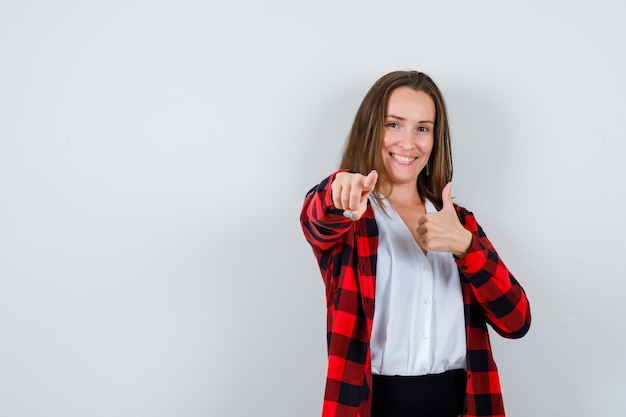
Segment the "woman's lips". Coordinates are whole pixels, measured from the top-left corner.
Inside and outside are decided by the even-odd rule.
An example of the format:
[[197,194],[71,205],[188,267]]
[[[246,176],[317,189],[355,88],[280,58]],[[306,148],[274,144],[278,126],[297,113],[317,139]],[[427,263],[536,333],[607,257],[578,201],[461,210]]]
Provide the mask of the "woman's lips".
[[390,156],[396,161],[402,164],[408,164],[416,160],[418,158],[416,157],[411,157],[399,155],[398,154],[390,153]]

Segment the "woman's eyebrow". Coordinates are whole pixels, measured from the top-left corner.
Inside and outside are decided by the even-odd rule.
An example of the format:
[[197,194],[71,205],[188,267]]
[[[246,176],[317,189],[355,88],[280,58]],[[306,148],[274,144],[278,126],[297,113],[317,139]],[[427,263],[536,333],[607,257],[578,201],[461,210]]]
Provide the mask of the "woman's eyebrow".
[[[384,117],[386,118],[392,118],[403,121],[406,121],[406,119],[402,117],[391,114],[389,114]],[[426,124],[433,124],[434,126],[434,122],[429,120],[425,120],[423,121],[419,121],[419,123]]]

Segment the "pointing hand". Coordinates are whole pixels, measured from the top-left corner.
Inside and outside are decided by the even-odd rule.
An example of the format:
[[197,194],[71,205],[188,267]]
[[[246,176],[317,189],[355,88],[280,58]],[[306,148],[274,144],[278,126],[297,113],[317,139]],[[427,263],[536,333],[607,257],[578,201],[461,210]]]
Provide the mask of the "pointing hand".
[[335,176],[331,185],[332,195],[333,202],[336,208],[344,210],[344,215],[354,221],[359,220],[367,208],[367,198],[374,189],[378,178],[378,172],[372,171],[366,176],[356,173],[340,172]]

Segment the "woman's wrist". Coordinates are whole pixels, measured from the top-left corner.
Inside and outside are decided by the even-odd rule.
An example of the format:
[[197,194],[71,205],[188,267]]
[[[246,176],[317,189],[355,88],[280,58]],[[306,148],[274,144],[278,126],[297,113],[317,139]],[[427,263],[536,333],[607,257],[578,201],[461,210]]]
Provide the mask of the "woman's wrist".
[[458,244],[456,250],[452,252],[455,257],[460,258],[466,255],[470,248],[473,236],[471,232],[464,228],[463,229],[463,233],[459,235]]

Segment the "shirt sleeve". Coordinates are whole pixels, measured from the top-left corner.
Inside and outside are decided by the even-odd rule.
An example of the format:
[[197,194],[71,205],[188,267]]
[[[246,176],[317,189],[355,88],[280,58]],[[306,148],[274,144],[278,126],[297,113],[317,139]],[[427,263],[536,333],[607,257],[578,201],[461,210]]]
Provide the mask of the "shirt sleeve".
[[472,241],[468,252],[462,257],[456,259],[462,278],[469,281],[473,294],[480,305],[486,319],[498,334],[504,337],[511,338],[520,338],[526,334],[529,329],[531,321],[530,306],[524,290],[505,265],[471,212],[461,207],[457,207],[457,212],[464,227],[472,233]]

